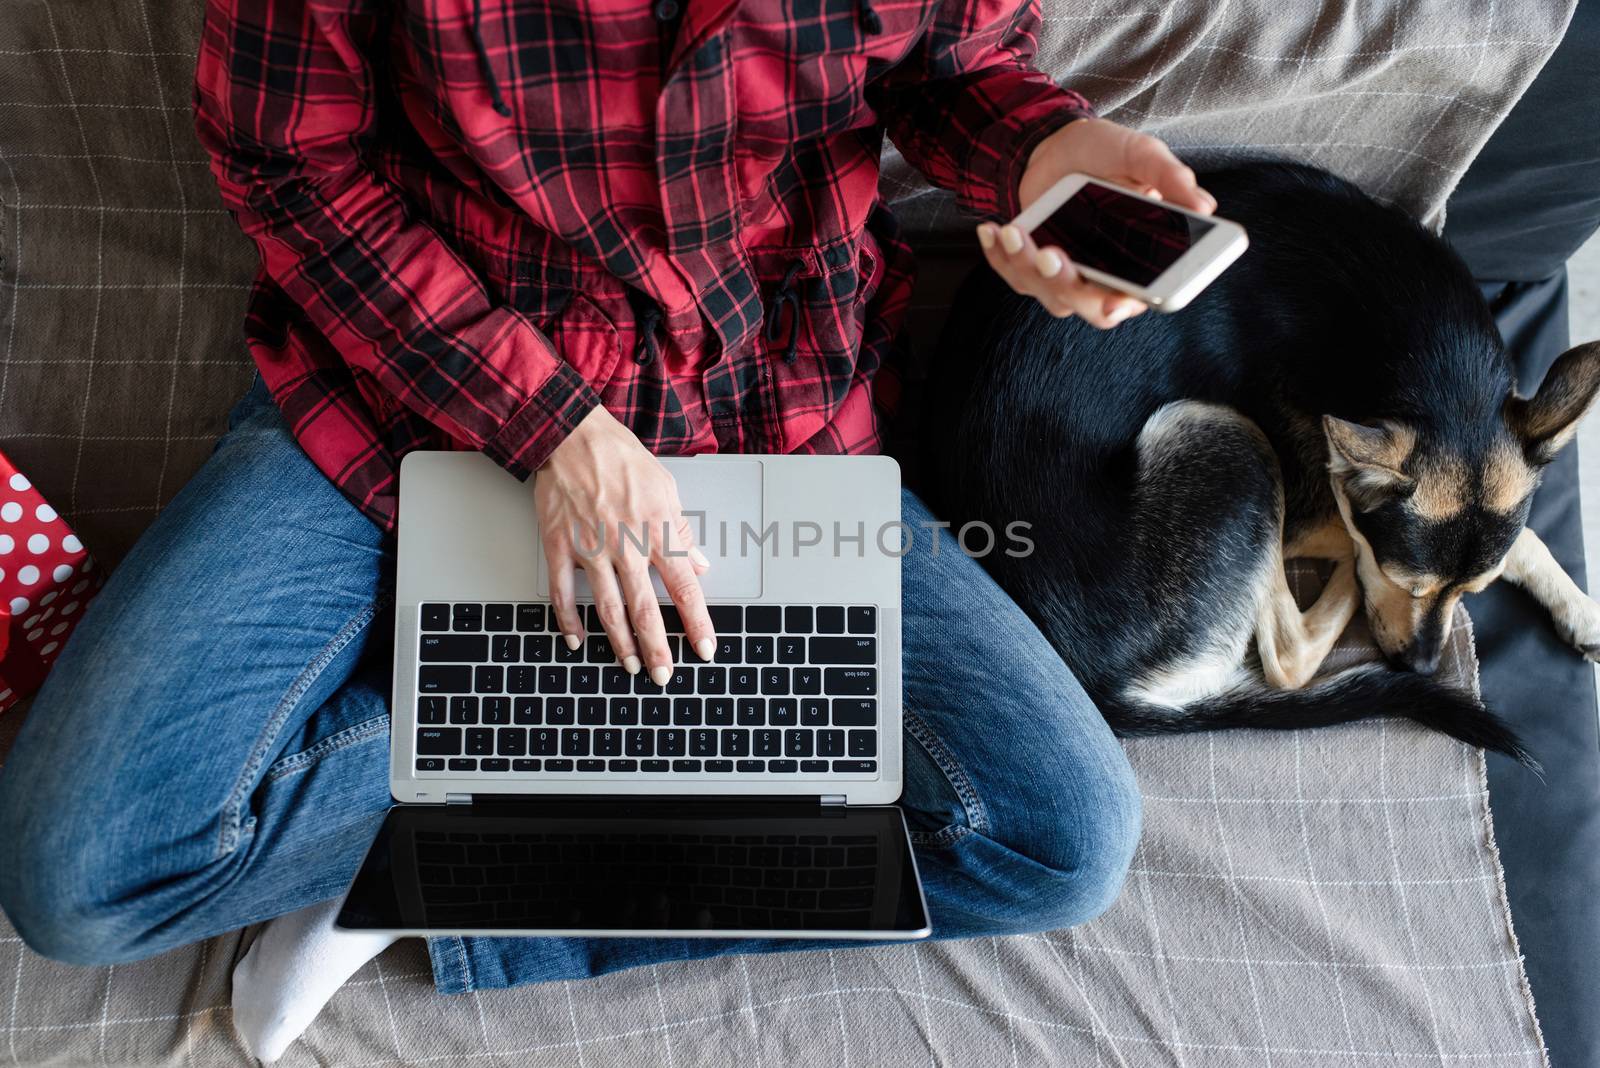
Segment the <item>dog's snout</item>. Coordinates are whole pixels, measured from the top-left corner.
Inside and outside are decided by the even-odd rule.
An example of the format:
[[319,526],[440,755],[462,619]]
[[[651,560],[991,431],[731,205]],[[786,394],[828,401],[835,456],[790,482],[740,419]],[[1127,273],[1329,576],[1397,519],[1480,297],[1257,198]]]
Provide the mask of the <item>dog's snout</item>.
[[1441,656],[1441,648],[1436,644],[1414,643],[1398,653],[1389,655],[1388,659],[1395,668],[1423,675],[1433,675],[1437,670]]

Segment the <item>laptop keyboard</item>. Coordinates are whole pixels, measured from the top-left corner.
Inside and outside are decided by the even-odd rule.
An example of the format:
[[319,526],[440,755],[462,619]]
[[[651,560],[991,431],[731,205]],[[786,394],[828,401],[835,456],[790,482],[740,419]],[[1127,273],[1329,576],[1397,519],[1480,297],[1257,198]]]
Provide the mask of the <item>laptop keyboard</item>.
[[[554,928],[582,925],[586,917],[599,916],[615,923],[619,902],[574,896],[575,887],[590,895],[596,886],[610,886],[617,899],[638,897],[641,887],[666,898],[665,926],[688,928],[716,926],[785,929],[855,929],[869,926],[878,878],[878,840],[872,836],[826,835],[707,835],[418,832],[416,850],[421,895],[430,923],[462,921]],[[580,868],[585,878],[572,877]]]
[[628,676],[603,634],[593,605],[581,605],[589,638],[576,650],[568,650],[548,605],[535,603],[427,602],[421,606],[417,685],[416,772],[533,775],[544,778],[583,773],[706,775],[876,774],[878,770],[879,620],[874,605],[713,605],[708,609],[719,639],[712,663],[702,662],[689,646],[675,607],[662,606],[675,673],[663,688],[642,672]]

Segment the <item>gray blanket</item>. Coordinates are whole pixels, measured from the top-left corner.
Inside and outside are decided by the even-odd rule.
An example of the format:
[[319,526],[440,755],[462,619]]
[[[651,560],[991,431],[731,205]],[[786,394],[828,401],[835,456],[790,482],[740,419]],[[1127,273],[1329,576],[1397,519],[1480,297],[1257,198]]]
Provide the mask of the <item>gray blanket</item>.
[[[1382,723],[1297,736],[1223,735],[1131,746],[1147,797],[1147,833],[1122,901],[1094,926],[1032,938],[670,965],[586,983],[437,999],[416,944],[401,944],[359,975],[289,1055],[286,1064],[871,1064],[911,1062],[1231,1065],[1541,1064],[1540,1040],[1501,892],[1479,756],[1405,725]],[[0,21],[0,445],[62,510],[101,559],[114,562],[204,457],[248,375],[237,328],[253,255],[219,208],[187,115],[199,6],[194,0],[8,0]],[[1527,0],[1513,9],[1494,1],[1212,0],[1180,5],[1047,1],[1044,64],[1116,117],[1154,130],[1201,156],[1264,150],[1331,165],[1379,194],[1435,219],[1458,176],[1559,39],[1571,0]],[[0,923],[0,1063],[240,1064],[229,1022],[227,978],[239,935],[117,969],[66,969],[30,955]],[[944,205],[902,174],[886,186],[927,250],[941,231],[971,240]],[[935,325],[948,306],[938,288],[924,289],[916,321]],[[1466,644],[1457,644],[1455,671],[1471,673]]]

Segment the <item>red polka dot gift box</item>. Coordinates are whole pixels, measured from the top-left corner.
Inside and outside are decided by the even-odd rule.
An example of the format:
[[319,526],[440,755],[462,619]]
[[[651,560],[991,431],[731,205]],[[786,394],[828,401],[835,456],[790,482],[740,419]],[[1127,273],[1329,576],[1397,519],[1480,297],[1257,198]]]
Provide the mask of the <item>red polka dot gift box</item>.
[[38,689],[81,616],[88,601],[100,587],[103,577],[77,536],[25,476],[0,453],[0,713]]

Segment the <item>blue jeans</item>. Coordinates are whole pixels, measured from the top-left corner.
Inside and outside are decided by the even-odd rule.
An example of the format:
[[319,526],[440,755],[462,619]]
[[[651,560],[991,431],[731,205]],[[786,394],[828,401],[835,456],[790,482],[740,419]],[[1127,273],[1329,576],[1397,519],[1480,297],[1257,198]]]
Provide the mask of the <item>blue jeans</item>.
[[[138,959],[341,895],[391,801],[387,790],[393,541],[364,518],[307,460],[259,385],[238,405],[218,450],[120,565],[81,623],[35,702],[0,778],[0,904],[25,942],[44,956],[86,965]],[[1030,621],[946,532],[933,554],[925,507],[908,493],[902,506],[919,544],[904,560],[905,784],[903,804],[914,838],[937,938],[1039,931],[1082,923],[1106,909],[1120,889],[1140,828],[1139,796],[1122,750],[1077,682]],[[782,941],[438,938],[430,946],[437,988],[446,993],[586,976],[668,960],[795,947]]]

